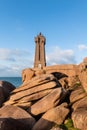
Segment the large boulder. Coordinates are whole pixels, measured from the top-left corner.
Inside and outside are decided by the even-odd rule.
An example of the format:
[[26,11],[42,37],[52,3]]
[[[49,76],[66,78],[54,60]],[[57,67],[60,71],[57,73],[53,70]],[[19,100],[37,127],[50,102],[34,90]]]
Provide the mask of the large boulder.
[[22,81],[25,82],[29,81],[30,80],[34,77],[35,73],[34,70],[33,70],[30,68],[26,69],[25,68],[22,72]]
[[0,118],[0,130],[29,130],[24,123],[12,118],[8,117],[9,118]]
[[14,90],[16,87],[12,84],[10,82],[4,81],[0,81],[0,87],[2,87],[4,91],[5,97],[8,97],[10,92]]
[[87,106],[81,108],[79,108],[74,111],[72,115],[72,119],[73,121],[74,127],[79,129],[82,130],[86,130],[87,128]]
[[70,97],[70,103],[73,104],[83,98],[87,96],[87,94],[84,90],[82,86],[78,86],[71,92]]
[[47,111],[39,120],[38,122],[37,120],[37,122],[34,126],[32,130],[50,130],[55,122],[57,124],[59,125],[62,124],[65,118],[68,114],[69,113],[69,109],[66,107],[68,106],[67,103],[64,103]]
[[25,90],[21,91],[10,96],[10,99],[15,100],[17,100],[30,95],[34,93],[35,93],[48,89],[56,87],[57,85],[55,81],[50,81],[52,82],[49,82],[45,84],[38,85],[35,87],[33,87],[29,89],[29,88]]
[[25,124],[27,129],[31,129],[35,123],[35,119],[28,113],[24,110],[18,107],[10,105],[6,106],[3,106],[0,110],[0,116],[1,120],[3,118],[9,118],[9,117],[13,119],[17,119],[15,120],[18,121],[24,124],[24,126]]
[[[11,105],[16,106],[17,106],[26,110],[27,109],[32,105],[32,102],[18,102]],[[10,105],[12,103],[7,103]],[[5,105],[6,105],[6,104],[5,103]]]
[[18,100],[15,101],[11,99],[5,102],[4,105],[12,105],[19,106],[25,108],[29,108],[27,107],[31,106],[31,101],[34,101],[39,99],[45,96],[50,93],[53,89],[49,89],[47,90],[42,91],[29,95],[25,96],[19,100],[17,101]]
[[0,107],[1,107],[3,102],[7,99],[10,94],[10,92],[16,88],[14,85],[6,81],[0,81]]
[[5,97],[4,92],[2,87],[0,87],[0,108],[5,100]]
[[[53,89],[45,89],[47,90],[39,91],[30,95],[26,96],[22,98],[21,98],[20,102],[25,102],[34,101],[40,99],[50,93]],[[44,84],[44,86],[45,86],[45,85]]]
[[26,90],[32,88],[36,86],[39,86],[43,84],[47,83],[51,81],[56,81],[56,78],[51,74],[43,74],[39,76],[37,76],[28,81],[24,83],[13,91],[12,90],[12,94],[17,93],[21,91]]
[[86,92],[87,92],[87,67],[86,69],[82,71],[79,75],[79,78],[83,87]]
[[77,101],[72,105],[72,109],[75,110],[79,108],[83,108],[87,107],[87,96]]
[[[83,95],[82,98],[82,99],[77,100],[72,106],[73,111],[72,114],[72,118],[74,126],[74,127],[82,130],[86,130],[87,128],[87,96],[83,97]],[[83,94],[81,93],[82,96]],[[77,95],[78,95],[78,94],[77,93]],[[79,97],[80,97],[80,96],[79,95]]]
[[6,99],[8,97],[10,93],[10,92],[14,90],[16,87],[12,84],[10,82],[4,81],[0,81],[0,87],[4,88],[3,89],[3,91]]
[[4,105],[12,105],[19,106],[25,109],[30,106],[31,106],[32,103],[30,103],[34,101],[35,102],[40,99],[52,92],[54,88],[57,88],[61,86],[60,84],[52,74],[44,74],[40,76],[37,76],[31,80],[29,82],[25,83],[18,88],[17,88],[13,91],[12,91],[10,96],[8,100],[8,101],[5,102]]
[[61,94],[62,95],[66,94],[65,93],[61,87],[59,88],[52,89],[54,90],[46,96],[41,99],[32,105],[28,110],[30,112],[34,115],[38,115],[45,112],[50,109],[58,105],[58,104],[62,98]]

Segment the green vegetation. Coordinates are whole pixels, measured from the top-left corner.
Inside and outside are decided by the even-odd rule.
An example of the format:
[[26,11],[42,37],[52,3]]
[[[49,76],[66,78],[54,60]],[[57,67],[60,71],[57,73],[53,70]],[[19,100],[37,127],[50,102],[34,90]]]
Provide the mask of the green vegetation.
[[62,128],[64,130],[79,130],[81,129],[74,128],[73,123],[73,122],[70,118],[68,119],[67,119],[65,123],[61,125],[60,124],[60,128]]
[[80,86],[81,86],[81,82],[76,82],[74,86],[76,88]]

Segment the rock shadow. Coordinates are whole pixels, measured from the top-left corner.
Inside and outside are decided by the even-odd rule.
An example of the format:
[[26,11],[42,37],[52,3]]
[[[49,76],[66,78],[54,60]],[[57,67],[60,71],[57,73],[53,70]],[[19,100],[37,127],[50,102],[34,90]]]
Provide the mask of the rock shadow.
[[52,72],[54,73],[50,73],[53,74],[58,80],[65,77],[67,77],[69,76],[65,74],[60,72]]

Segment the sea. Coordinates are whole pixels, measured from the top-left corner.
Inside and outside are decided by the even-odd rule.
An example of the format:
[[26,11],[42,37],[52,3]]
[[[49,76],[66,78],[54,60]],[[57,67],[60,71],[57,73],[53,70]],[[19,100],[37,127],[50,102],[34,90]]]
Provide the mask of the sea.
[[7,81],[14,85],[15,87],[19,87],[22,83],[22,77],[0,77],[0,80],[3,81]]

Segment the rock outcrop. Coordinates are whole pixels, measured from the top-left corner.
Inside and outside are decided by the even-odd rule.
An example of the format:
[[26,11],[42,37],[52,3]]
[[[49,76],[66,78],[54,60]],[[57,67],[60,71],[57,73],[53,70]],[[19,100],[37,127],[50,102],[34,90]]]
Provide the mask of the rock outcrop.
[[[64,74],[57,72],[52,71],[52,73],[46,73],[46,67],[45,70],[28,69],[28,73],[26,73],[26,69],[23,73],[23,84],[17,88],[16,89],[13,87],[9,89],[9,86],[7,90],[3,87],[0,87],[0,101],[1,105],[0,112],[0,122],[2,130],[4,130],[6,125],[9,128],[5,130],[7,130],[11,130],[11,129],[16,130],[20,129],[27,130],[63,130],[68,129],[69,126],[66,125],[66,121],[70,118],[73,122],[73,126],[71,126],[77,130],[86,130],[87,126],[86,124],[87,120],[86,118],[87,110],[87,98],[86,85],[87,71],[79,71],[79,73],[72,73],[76,75],[71,75],[69,76],[63,73]],[[10,125],[11,121],[15,125],[15,129],[14,129],[14,125]],[[30,75],[28,74],[31,73]]]
[[6,100],[8,97],[11,91],[15,89],[16,87],[12,84],[6,81],[0,81],[0,107],[1,107],[3,102],[6,101]]
[[32,130],[38,130],[36,129],[41,130],[47,130],[51,129],[54,123],[58,124],[58,125],[62,124],[65,118],[69,112],[69,109],[67,107],[67,103],[64,103],[60,105],[49,110],[44,114],[43,115],[37,122],[34,126]]
[[83,87],[86,92],[87,92],[87,76],[86,78],[87,72],[85,68],[84,71],[83,69],[79,75],[79,78]]
[[[20,113],[23,113],[21,110],[22,110],[28,114],[30,114],[27,116],[33,115],[30,117],[30,121],[32,119],[34,123],[33,124],[33,128],[34,130],[38,129],[38,130],[48,130],[46,129],[50,130],[53,126],[54,122],[55,123],[59,125],[64,121],[69,112],[68,105],[67,103],[62,104],[66,96],[67,96],[68,90],[65,90],[62,86],[60,82],[58,81],[58,77],[54,76],[54,74],[42,74],[34,77],[32,79],[25,82],[22,85],[11,92],[9,97],[7,101],[5,102],[4,102],[3,106],[0,111],[3,113],[2,111],[7,107],[7,112],[6,114],[7,116],[9,112],[11,118],[15,119],[17,118],[13,118],[13,117],[9,111],[13,111],[12,113],[15,113],[14,110],[17,111],[18,111],[18,115],[20,115],[20,117],[18,116],[19,119],[16,120],[19,121],[21,116]],[[38,122],[43,122],[43,128],[41,127],[40,129],[38,127],[40,123]],[[32,128],[31,123],[31,121],[28,122],[30,129]],[[36,124],[35,121],[31,118],[35,118],[36,120]],[[0,116],[4,118],[4,114],[3,114]],[[60,119],[58,116],[58,115],[62,117]],[[28,119],[28,117],[25,118]],[[48,126],[49,123],[49,128]],[[20,112],[19,111],[20,108]],[[34,124],[35,122],[35,126]],[[9,110],[8,109],[9,107]],[[26,123],[26,120],[25,121]]]
[[[46,97],[44,96],[48,95],[53,92],[55,88],[59,88],[60,86],[60,84],[52,74],[44,74],[40,76],[38,76],[34,78],[28,82],[23,84],[23,85],[16,89],[12,92],[8,101],[4,103],[6,104],[4,105],[8,105],[9,104],[22,107],[23,105],[23,108],[25,103],[25,109],[32,105],[33,103],[34,102],[35,102],[40,99],[41,101],[41,98]],[[64,90],[61,90],[61,94],[62,92]],[[26,103],[28,104],[26,107]]]
[[27,130],[26,125],[22,122],[18,121],[15,119],[9,117],[7,118],[0,118],[0,129],[3,130]]
[[[24,110],[18,107],[10,105],[6,105],[8,106],[3,106],[0,110],[0,116],[1,122],[3,118],[5,120],[3,120],[7,125],[6,121],[7,122],[9,123],[9,125],[11,124],[9,122],[13,121],[11,122],[16,122],[16,124],[18,124],[17,121],[23,123],[24,125],[25,127],[26,125],[25,129],[31,129],[35,123],[35,119],[28,113]],[[11,118],[13,119],[15,120],[11,120]],[[0,124],[1,126],[3,125],[1,124]],[[10,116],[10,121],[9,119]],[[8,128],[7,130],[9,130]]]
[[[72,107],[71,107],[73,111],[72,112],[71,116],[73,121],[74,127],[79,129],[82,130],[86,130],[87,128],[87,122],[86,124],[87,120],[87,97],[86,86],[84,85],[87,85],[86,82],[83,82],[87,77],[87,75],[84,75],[83,77],[83,73],[85,72],[81,72],[79,76],[80,78],[79,77],[80,81],[80,84],[78,83],[77,82],[73,90],[70,95],[70,102],[72,105]],[[83,79],[84,77],[84,80]]]
[[45,112],[50,109],[56,106],[57,106],[61,99],[61,97],[60,97],[63,93],[61,88],[57,88],[55,89],[50,93],[46,96],[41,99],[32,105],[29,109],[30,113],[32,113],[34,115],[38,115]]
[[76,109],[72,114],[72,118],[75,128],[79,128],[81,130],[86,130],[87,128],[87,105],[83,106],[85,107],[80,106],[82,107]]
[[22,81],[25,82],[26,82],[32,79],[32,76],[33,78],[35,74],[34,70],[30,69],[26,69],[28,70],[24,69],[22,72]]

